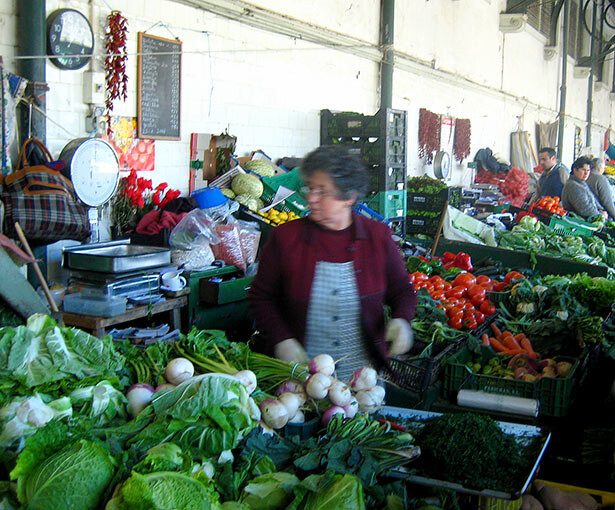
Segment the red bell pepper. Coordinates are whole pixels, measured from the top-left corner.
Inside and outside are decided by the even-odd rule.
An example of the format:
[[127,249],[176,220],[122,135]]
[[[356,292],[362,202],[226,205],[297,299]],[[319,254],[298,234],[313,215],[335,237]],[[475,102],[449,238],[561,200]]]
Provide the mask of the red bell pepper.
[[461,252],[456,255],[454,265],[460,269],[470,272],[474,269],[473,268],[470,255],[466,253]]

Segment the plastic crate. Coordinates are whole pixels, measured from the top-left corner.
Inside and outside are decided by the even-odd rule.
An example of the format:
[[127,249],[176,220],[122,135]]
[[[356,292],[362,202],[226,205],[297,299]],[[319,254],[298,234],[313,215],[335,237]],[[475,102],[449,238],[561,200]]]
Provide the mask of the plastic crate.
[[308,206],[307,199],[299,191],[302,185],[299,175],[298,169],[279,176],[262,178],[264,191],[260,198],[267,204],[271,204],[280,186],[296,191],[282,202],[280,207],[287,212],[292,211],[301,216],[306,214],[308,210]]
[[379,192],[364,201],[367,206],[377,212],[385,218],[394,218],[406,216],[406,192],[403,190],[399,191],[385,191]]
[[[580,359],[567,357],[557,357],[557,361],[567,361],[573,364],[569,376],[565,378],[542,378],[534,382],[471,373],[465,364],[473,359],[474,354],[465,347],[452,355],[445,367],[443,387],[449,398],[454,397],[460,388],[485,391],[491,393],[536,399],[540,402],[539,413],[542,416],[558,417],[567,415],[571,403],[573,390],[575,386],[576,375]],[[483,357],[487,361],[489,351],[485,350]]]
[[406,230],[407,234],[417,234],[434,235],[439,227],[440,217],[432,217],[413,215],[406,215]]
[[333,112],[327,109],[320,110],[321,120],[321,144],[331,137],[405,137],[407,134],[407,112],[402,110],[387,109],[380,109],[376,114],[371,116],[352,112]]
[[419,210],[431,212],[439,212],[443,210],[449,194],[448,189],[444,189],[437,193],[432,194],[407,191],[407,210]]
[[548,226],[549,226],[551,220],[554,215],[555,214],[544,209],[538,208],[535,204],[531,204],[528,211],[532,215],[536,216],[537,219]]
[[599,228],[591,223],[580,220],[569,218],[564,218],[557,215],[553,215],[550,220],[549,226],[557,233],[561,235],[570,235],[591,236]]
[[406,165],[372,165],[368,167],[369,183],[369,188],[370,192],[398,190],[404,190],[406,186]]
[[[436,381],[441,372],[443,361],[449,358],[464,346],[462,342],[456,343],[444,343],[441,351],[430,357],[418,357],[413,354],[394,357],[389,360],[390,368],[388,372],[389,379],[395,384],[405,389],[419,393],[423,393],[431,385]],[[420,346],[415,346],[412,352],[417,352]]]

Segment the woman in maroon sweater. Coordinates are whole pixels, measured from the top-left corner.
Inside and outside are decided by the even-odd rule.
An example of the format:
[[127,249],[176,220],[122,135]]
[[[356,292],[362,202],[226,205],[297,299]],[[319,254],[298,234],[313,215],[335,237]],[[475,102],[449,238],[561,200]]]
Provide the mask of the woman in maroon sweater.
[[[274,355],[280,359],[303,362],[319,353],[328,353],[336,360],[343,358],[336,366],[337,377],[343,380],[348,379],[354,370],[368,364],[378,367],[390,356],[405,353],[412,345],[410,322],[414,314],[416,297],[407,275],[403,260],[387,226],[353,213],[352,206],[366,193],[368,180],[364,164],[346,149],[339,146],[319,147],[305,157],[301,169],[310,210],[309,216],[276,227],[261,253],[258,273],[251,286],[250,301],[252,312],[258,327],[266,336]],[[385,326],[384,305],[390,305],[392,320]]]

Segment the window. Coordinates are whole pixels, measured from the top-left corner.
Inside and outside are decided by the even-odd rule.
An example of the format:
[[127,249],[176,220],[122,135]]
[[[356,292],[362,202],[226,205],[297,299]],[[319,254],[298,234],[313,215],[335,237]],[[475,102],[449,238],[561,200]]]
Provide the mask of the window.
[[[585,32],[583,25],[582,14],[579,3],[575,0],[570,1],[568,40],[568,50],[567,48],[568,55],[578,61],[583,55],[583,35]],[[563,12],[562,10],[561,17],[563,21]]]
[[535,1],[527,0],[507,0],[506,13],[518,13],[527,14],[528,18],[528,24],[534,28],[546,37],[550,38],[551,20],[551,15],[553,8],[554,0],[539,0]]

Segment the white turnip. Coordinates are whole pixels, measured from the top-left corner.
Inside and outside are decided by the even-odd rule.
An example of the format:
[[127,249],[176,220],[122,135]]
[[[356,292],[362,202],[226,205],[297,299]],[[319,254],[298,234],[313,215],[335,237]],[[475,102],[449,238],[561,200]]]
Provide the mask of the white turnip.
[[165,370],[165,378],[169,383],[177,385],[191,378],[194,374],[194,365],[188,359],[182,358],[175,358],[168,363]]
[[305,423],[305,417],[304,413],[300,410],[298,410],[294,417],[290,419],[288,423],[292,423],[297,424]]
[[343,408],[345,412],[346,418],[352,418],[358,413],[359,409],[358,401],[357,401],[356,397],[352,396],[350,401],[347,405],[343,406]]
[[317,400],[320,400],[325,398],[332,383],[332,379],[328,376],[324,374],[320,373],[314,373],[308,380],[306,387],[306,392],[308,396]]
[[240,381],[246,388],[249,394],[253,393],[257,386],[257,379],[255,374],[250,370],[243,370],[234,374],[235,377],[240,380]]
[[302,384],[292,381],[286,381],[280,386],[276,392],[276,395],[280,395],[287,392],[293,393],[297,395],[299,399],[300,403],[299,404],[300,406],[304,405],[307,400],[307,396],[305,388]]
[[297,413],[301,404],[300,398],[297,394],[289,392],[285,392],[278,396],[278,399],[287,410],[289,419],[292,419]]
[[327,354],[319,354],[312,359],[309,364],[309,371],[313,374],[317,373],[321,373],[325,375],[330,376],[334,373],[335,369],[335,362],[331,356]]
[[150,385],[143,383],[139,383],[130,387],[126,395],[127,401],[128,401],[127,408],[132,417],[136,417],[151,401],[155,391]]
[[353,390],[356,391],[368,390],[376,386],[377,382],[377,371],[370,367],[364,367],[357,370],[352,374],[350,381],[350,385]]
[[329,387],[328,397],[332,404],[342,407],[346,405],[351,401],[352,395],[349,386],[342,382],[336,379],[333,382],[330,388]]
[[333,406],[329,408],[322,414],[321,421],[324,426],[327,426],[332,417],[336,414],[341,414],[344,418],[345,416],[345,412],[343,408],[339,406]]
[[168,383],[164,383],[159,385],[155,388],[155,393],[157,393],[171,389],[175,388],[176,386],[172,384]]
[[364,411],[370,414],[374,413],[381,405],[378,401],[376,397],[371,391],[367,390],[363,390],[356,392],[355,396],[358,402],[359,408],[360,411]]
[[271,398],[266,398],[260,405],[263,421],[269,426],[274,429],[279,429],[283,427],[287,424],[289,418],[289,414],[287,409],[279,400]]
[[377,385],[367,391],[371,393],[374,398],[374,399],[380,406],[383,402],[385,397],[386,392],[384,387],[382,386]]

